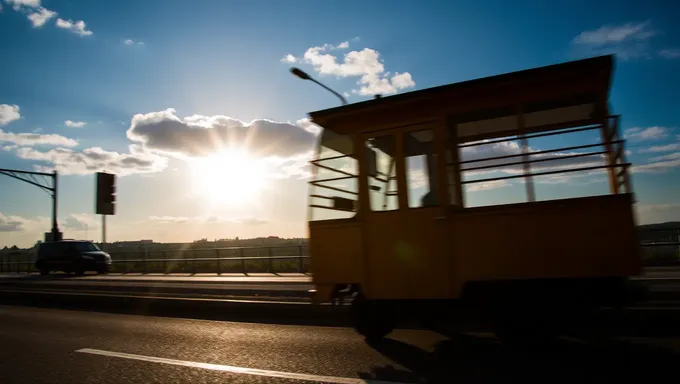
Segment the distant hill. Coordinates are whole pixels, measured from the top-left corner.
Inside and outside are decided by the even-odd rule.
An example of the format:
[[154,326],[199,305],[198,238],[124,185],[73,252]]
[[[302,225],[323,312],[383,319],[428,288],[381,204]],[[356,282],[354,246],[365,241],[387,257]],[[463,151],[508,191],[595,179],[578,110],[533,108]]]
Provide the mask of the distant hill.
[[669,222],[643,225],[637,226],[639,238],[641,242],[653,242],[676,241],[680,241],[680,222]]
[[661,230],[676,229],[680,229],[680,221],[676,221],[672,222],[669,222],[652,224],[642,225],[638,226],[638,230]]

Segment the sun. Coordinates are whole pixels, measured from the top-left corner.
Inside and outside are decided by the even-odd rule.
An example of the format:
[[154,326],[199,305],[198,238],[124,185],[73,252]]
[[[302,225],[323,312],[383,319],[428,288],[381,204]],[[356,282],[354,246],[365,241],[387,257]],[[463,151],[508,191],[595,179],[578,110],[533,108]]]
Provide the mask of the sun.
[[247,151],[229,149],[207,157],[198,158],[191,160],[191,183],[193,194],[207,199],[214,204],[233,205],[251,203],[257,199],[265,185],[266,179],[266,171],[262,162],[249,155]]

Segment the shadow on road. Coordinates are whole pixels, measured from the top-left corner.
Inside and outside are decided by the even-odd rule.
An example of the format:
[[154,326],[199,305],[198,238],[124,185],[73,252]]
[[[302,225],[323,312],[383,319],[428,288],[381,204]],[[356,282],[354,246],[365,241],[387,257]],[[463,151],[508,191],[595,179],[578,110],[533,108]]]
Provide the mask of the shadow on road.
[[409,382],[446,383],[503,383],[528,382],[573,383],[644,382],[661,382],[675,376],[675,364],[679,356],[668,349],[630,342],[611,340],[594,343],[566,340],[549,347],[520,352],[503,345],[492,338],[459,335],[452,339],[439,342],[432,353],[394,339],[387,339],[371,347],[407,370],[401,370],[391,366],[372,367],[371,372],[360,372],[359,376],[366,380]]

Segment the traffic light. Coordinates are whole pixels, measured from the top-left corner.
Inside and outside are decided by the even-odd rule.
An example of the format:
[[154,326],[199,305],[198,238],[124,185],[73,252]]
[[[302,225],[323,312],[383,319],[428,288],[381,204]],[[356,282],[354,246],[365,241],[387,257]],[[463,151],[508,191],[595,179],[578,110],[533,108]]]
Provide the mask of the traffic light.
[[116,188],[115,181],[115,175],[113,174],[98,172],[96,175],[96,213],[104,215],[114,215],[115,213]]

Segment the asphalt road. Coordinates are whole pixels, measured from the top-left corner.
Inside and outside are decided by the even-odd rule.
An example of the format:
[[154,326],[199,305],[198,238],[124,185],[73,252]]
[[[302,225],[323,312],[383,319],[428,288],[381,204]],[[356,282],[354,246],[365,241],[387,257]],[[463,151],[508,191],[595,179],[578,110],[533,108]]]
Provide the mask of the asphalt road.
[[565,341],[557,346],[525,353],[509,349],[486,334],[443,335],[422,330],[396,330],[383,345],[370,346],[350,329],[338,327],[279,325],[183,319],[5,306],[0,306],[0,383],[113,383],[320,383],[431,382],[441,383],[520,382],[532,381],[573,383],[594,382],[661,382],[675,376],[675,363],[680,355],[680,337],[623,339],[618,338],[595,342]]

